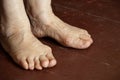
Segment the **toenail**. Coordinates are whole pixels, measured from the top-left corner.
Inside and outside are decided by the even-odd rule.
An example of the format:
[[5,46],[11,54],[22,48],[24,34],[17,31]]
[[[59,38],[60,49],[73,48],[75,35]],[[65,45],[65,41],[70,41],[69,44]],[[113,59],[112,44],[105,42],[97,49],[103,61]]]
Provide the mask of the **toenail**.
[[47,68],[49,63],[47,62],[49,61],[44,61],[42,64],[44,68]]
[[51,60],[49,66],[50,67],[52,67],[57,64],[57,61],[55,60]]

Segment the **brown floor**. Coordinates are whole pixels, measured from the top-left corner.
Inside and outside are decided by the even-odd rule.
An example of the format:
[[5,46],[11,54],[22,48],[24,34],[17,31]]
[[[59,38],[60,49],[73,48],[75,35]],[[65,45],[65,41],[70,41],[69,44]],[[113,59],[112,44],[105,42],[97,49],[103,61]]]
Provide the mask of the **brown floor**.
[[120,80],[120,33],[120,1],[118,0],[53,0],[53,7],[56,14],[58,16],[62,19],[70,24],[83,28],[87,29],[91,34],[94,40],[94,44],[89,48],[85,50],[78,50],[64,47],[60,45],[53,40],[49,38],[40,39],[46,44],[47,44],[53,48],[53,50],[54,54],[58,61],[58,63],[56,67],[50,69],[46,69],[42,71],[27,71],[22,69],[16,65],[8,55],[8,54],[3,51],[1,47],[0,50],[0,80]]

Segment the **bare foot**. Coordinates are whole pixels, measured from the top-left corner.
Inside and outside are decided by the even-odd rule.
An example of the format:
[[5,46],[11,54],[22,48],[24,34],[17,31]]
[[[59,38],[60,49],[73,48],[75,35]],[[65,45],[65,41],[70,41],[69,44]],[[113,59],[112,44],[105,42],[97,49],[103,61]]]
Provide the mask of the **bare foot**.
[[93,41],[90,35],[89,34],[86,30],[75,27],[68,24],[59,19],[58,17],[54,15],[51,7],[51,0],[27,0],[26,5],[26,10],[28,14],[31,21],[32,26],[32,30],[34,34],[38,37],[42,37],[47,36],[51,37],[55,39],[60,43],[65,46],[74,48],[81,49],[88,48],[93,42]]
[[0,15],[1,17],[0,34],[0,42],[4,48],[10,55],[16,63],[20,65],[25,69],[29,69],[31,70],[36,69],[41,70],[43,68],[52,67],[56,65],[56,61],[52,53],[52,52],[51,48],[41,43],[32,33],[30,27],[29,21],[25,12],[23,2],[22,0],[13,0],[7,1],[9,0],[3,0],[4,8],[4,14]]

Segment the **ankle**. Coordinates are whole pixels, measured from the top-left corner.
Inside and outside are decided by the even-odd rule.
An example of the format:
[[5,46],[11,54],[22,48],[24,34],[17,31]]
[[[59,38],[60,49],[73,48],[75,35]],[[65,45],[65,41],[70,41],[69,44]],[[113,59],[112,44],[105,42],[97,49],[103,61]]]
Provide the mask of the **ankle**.
[[[14,37],[18,36],[18,35],[27,33],[29,33],[27,34],[32,33],[31,30],[23,28],[23,25],[22,27],[20,26],[14,25],[4,24],[6,25],[2,24],[0,26],[0,35],[1,35],[5,38]],[[26,25],[25,27],[27,27]]]

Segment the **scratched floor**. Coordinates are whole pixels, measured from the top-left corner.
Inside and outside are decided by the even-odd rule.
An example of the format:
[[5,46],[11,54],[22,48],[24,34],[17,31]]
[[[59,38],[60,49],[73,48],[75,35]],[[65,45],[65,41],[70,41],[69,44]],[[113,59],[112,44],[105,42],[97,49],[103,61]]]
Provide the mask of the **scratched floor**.
[[92,36],[94,40],[94,44],[89,48],[85,50],[79,50],[63,47],[53,40],[49,38],[46,38],[40,39],[42,42],[52,47],[55,56],[58,61],[58,62],[57,66],[51,69],[45,69],[42,71],[26,71],[17,66],[8,55],[8,54],[3,51],[1,47],[0,50],[0,80],[120,80],[120,1],[118,0],[53,0],[53,4],[52,5],[57,16],[58,16],[63,20],[72,25],[86,29],[87,29]]

